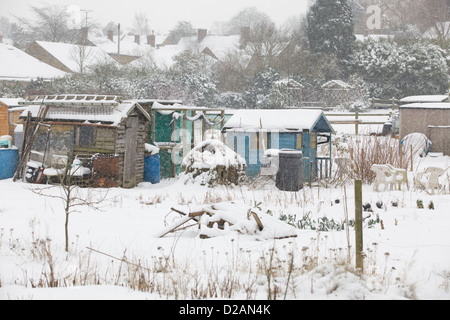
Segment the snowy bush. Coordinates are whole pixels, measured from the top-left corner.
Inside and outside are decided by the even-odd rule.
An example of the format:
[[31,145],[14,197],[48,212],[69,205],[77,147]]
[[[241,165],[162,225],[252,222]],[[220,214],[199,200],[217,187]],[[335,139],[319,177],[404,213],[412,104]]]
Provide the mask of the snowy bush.
[[217,184],[223,185],[237,184],[245,179],[245,175],[246,163],[244,159],[220,141],[211,139],[201,143],[188,153],[184,159],[182,165],[183,172],[180,178],[186,181],[200,182],[199,184],[213,186]]
[[243,98],[249,108],[268,108],[272,107],[270,97],[270,93],[275,82],[280,80],[280,76],[273,68],[269,68],[255,75],[252,85],[243,93]]
[[388,41],[375,41],[370,39],[358,44],[356,51],[351,62],[354,72],[358,75],[366,82],[371,96],[381,98],[402,97],[412,95],[435,94],[446,92],[449,79],[448,71],[445,53],[438,47],[434,45],[426,43],[419,43],[400,45],[394,42]]
[[230,109],[237,109],[242,107],[245,103],[242,97],[242,93],[230,92],[227,92],[219,94],[217,103],[219,107]]

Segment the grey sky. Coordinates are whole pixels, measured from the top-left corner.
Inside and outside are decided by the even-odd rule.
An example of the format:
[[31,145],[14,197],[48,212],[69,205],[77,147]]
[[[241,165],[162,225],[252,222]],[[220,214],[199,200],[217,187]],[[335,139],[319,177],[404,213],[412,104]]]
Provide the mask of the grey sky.
[[190,21],[197,28],[208,28],[216,21],[227,21],[245,7],[256,7],[270,16],[274,22],[281,24],[289,18],[306,12],[308,0],[164,0],[160,1],[130,0],[47,0],[42,2],[34,0],[0,0],[0,15],[13,20],[12,15],[24,17],[30,17],[29,4],[40,7],[44,4],[73,5],[79,8],[94,11],[89,13],[89,18],[103,25],[110,21],[121,24],[132,28],[132,20],[136,13],[145,13],[149,20],[149,26],[157,32],[165,32],[173,27],[180,20]]

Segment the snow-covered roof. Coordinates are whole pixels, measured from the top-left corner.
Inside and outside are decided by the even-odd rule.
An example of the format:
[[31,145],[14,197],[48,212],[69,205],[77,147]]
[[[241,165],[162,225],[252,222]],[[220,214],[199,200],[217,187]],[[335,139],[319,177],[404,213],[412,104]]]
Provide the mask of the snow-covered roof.
[[69,69],[73,72],[80,72],[80,54],[84,49],[84,59],[83,64],[85,67],[89,67],[99,63],[117,63],[114,59],[101,49],[99,47],[91,46],[86,46],[74,44],[60,43],[41,41],[36,41],[36,43],[44,49],[63,64]]
[[401,105],[400,108],[403,109],[449,109],[450,111],[450,103],[411,103],[413,104],[409,104]]
[[322,88],[329,88],[338,87],[344,89],[352,89],[353,87],[345,82],[341,80],[331,80],[322,85]]
[[54,78],[66,76],[66,73],[40,61],[19,49],[8,44],[0,43],[0,80],[21,81],[27,81],[36,80],[37,78],[41,78],[45,80],[49,80]]
[[[134,56],[139,56],[140,58],[130,63],[130,65],[139,67],[141,64],[145,64],[149,61],[158,67],[163,69],[171,67],[174,63],[174,57],[187,49],[199,54],[204,52],[211,53],[216,58],[220,60],[230,51],[238,48],[240,43],[240,35],[219,36],[217,35],[208,35],[200,42],[198,42],[198,36],[192,36],[182,37],[178,43],[173,45],[161,45],[167,37],[163,36],[155,36],[155,47],[150,46],[147,42],[147,36],[140,36],[140,44],[135,42],[135,36],[122,36],[120,43],[120,54]],[[116,55],[118,51],[117,36],[114,36],[114,42],[105,37],[90,38],[90,41],[105,52]]]
[[406,97],[400,100],[400,102],[414,103],[427,102],[443,102],[448,100],[449,96],[447,95],[418,95],[416,96],[412,96]]
[[185,50],[191,50],[198,53],[202,53],[205,49],[209,49],[214,55],[219,60],[225,56],[228,52],[239,48],[240,40],[241,35],[206,35],[201,42],[198,41],[198,36],[192,36],[182,37],[176,46],[180,53]]
[[21,98],[0,98],[0,103],[2,103],[8,106],[9,107],[18,107],[19,105],[19,100],[20,102]]
[[[150,48],[152,48],[150,44],[148,43],[146,35],[140,35],[140,43],[136,43],[134,35],[126,35],[120,37],[120,54],[134,56],[138,56]],[[98,47],[104,51],[110,54],[118,54],[118,35],[113,35],[113,41],[106,37],[89,37],[89,40]],[[166,38],[166,36],[155,36],[155,45],[157,46],[161,45]]]
[[326,119],[322,111],[318,110],[292,109],[274,109],[266,110],[247,109],[236,111],[225,125],[225,130],[230,131],[249,131],[262,129],[271,130],[278,130],[281,132],[300,132],[303,130],[312,130],[321,117],[322,116]]
[[[89,124],[104,124],[112,126],[118,126],[123,119],[127,117],[134,108],[138,108],[145,117],[150,120],[150,117],[146,111],[135,101],[125,101],[116,105],[100,106],[102,105],[90,106],[79,106],[75,105],[57,106],[50,106],[47,114],[45,118],[46,121],[59,121],[57,122],[66,121],[77,122]],[[30,105],[20,116],[25,118],[30,111],[32,118],[37,118],[41,105]]]

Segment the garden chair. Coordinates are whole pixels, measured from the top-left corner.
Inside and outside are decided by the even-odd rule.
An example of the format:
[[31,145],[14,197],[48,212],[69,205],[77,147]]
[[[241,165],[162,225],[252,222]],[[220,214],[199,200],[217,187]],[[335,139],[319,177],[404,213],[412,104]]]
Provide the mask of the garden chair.
[[386,166],[394,172],[394,179],[397,184],[398,190],[401,190],[401,187],[403,183],[405,183],[407,187],[408,191],[409,189],[408,178],[407,174],[407,170],[403,169],[396,168],[389,164],[386,164]]
[[[440,191],[439,190],[440,187],[439,182],[439,177],[443,175],[445,172],[445,170],[441,168],[435,167],[428,167],[426,170],[417,174],[415,183],[416,187],[420,185],[424,187],[427,191],[428,193],[428,189],[431,189],[431,193],[434,195],[436,190]],[[423,177],[427,177],[427,181],[425,184],[421,181]]]
[[376,176],[375,178],[374,187],[375,191],[379,192],[379,185],[382,184],[384,185],[384,191],[388,190],[388,186],[391,191],[395,182],[394,178],[396,173],[392,171],[388,166],[384,165],[375,164],[371,166],[371,171],[375,172]]

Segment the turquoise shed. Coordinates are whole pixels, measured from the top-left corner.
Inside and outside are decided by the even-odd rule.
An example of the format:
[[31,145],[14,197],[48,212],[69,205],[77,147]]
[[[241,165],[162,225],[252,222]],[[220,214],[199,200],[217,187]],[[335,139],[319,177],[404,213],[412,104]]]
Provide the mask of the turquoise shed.
[[[223,130],[226,135],[227,145],[236,152],[245,158],[247,165],[247,176],[254,177],[260,173],[261,161],[265,151],[269,149],[284,149],[301,150],[303,154],[304,181],[316,181],[321,178],[329,177],[331,173],[331,142],[334,131],[327,118],[321,110],[299,109],[273,109],[267,110],[247,109],[237,111],[226,123]],[[326,155],[318,156],[318,146],[328,143],[329,147]]]

